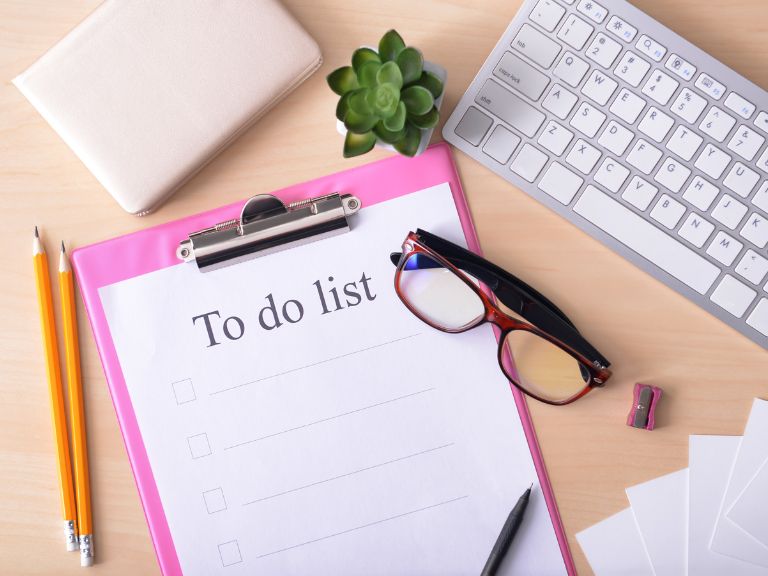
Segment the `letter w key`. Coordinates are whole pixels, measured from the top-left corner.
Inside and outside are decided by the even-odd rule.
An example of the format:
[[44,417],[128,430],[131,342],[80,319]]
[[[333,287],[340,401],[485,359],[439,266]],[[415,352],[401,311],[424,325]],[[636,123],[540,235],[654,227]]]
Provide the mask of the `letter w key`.
[[604,107],[618,86],[617,82],[609,78],[604,74],[597,70],[593,70],[581,91],[585,95],[600,105]]

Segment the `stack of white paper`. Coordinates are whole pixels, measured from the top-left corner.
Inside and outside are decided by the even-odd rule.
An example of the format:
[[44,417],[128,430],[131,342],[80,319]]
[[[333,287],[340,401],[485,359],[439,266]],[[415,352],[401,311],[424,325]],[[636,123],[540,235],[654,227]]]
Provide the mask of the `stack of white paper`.
[[596,575],[673,576],[689,574],[693,576],[755,576],[768,574],[768,401],[755,399],[743,437],[713,436],[690,436],[688,468],[626,489],[631,507],[575,535]]

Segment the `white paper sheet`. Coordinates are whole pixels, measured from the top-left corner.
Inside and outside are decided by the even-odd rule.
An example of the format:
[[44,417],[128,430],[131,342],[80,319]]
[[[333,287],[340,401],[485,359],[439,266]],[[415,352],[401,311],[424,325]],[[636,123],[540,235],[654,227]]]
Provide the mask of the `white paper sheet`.
[[768,545],[768,459],[745,489],[727,514],[728,518],[764,545]]
[[768,457],[768,401],[755,398],[741,444],[730,475],[728,486],[721,503],[718,519],[711,543],[711,549],[768,568],[768,548],[743,530],[725,515]]
[[656,576],[679,576],[687,574],[688,513],[688,470],[684,469],[625,489],[633,514]]
[[688,573],[692,576],[766,576],[766,569],[710,550],[709,544],[718,514],[719,504],[727,487],[729,475],[742,437],[691,435],[689,439],[689,529],[688,552]]
[[631,509],[628,508],[576,534],[576,538],[585,554],[595,576],[655,576]]
[[[350,233],[205,274],[192,265],[180,265],[100,289],[100,294],[182,568],[185,574],[412,574],[459,575],[479,573],[511,507],[536,475],[513,398],[496,362],[496,341],[488,325],[460,335],[443,334],[424,325],[404,308],[393,290],[394,268],[387,255],[399,249],[407,232],[419,226],[465,244],[448,185],[442,185],[361,210]],[[503,567],[504,574],[565,574],[564,564],[542,493],[535,487],[526,518]],[[212,312],[210,332],[200,316]],[[329,311],[324,314],[318,286]]]

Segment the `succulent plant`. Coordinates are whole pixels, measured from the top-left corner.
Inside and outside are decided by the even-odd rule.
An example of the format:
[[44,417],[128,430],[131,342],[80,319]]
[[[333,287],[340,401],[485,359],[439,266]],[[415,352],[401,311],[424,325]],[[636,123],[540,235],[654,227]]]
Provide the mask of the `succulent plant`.
[[418,49],[406,46],[401,36],[394,30],[389,30],[380,40],[377,52],[370,48],[359,48],[352,54],[352,65],[339,68],[328,75],[327,81],[331,89],[341,96],[336,109],[336,117],[345,124],[347,131],[344,146],[344,157],[352,157],[369,152],[378,140],[391,145],[400,153],[407,156],[414,156],[418,150],[423,130],[434,127],[440,118],[434,102],[443,92],[443,82],[434,74],[423,69],[423,56]]

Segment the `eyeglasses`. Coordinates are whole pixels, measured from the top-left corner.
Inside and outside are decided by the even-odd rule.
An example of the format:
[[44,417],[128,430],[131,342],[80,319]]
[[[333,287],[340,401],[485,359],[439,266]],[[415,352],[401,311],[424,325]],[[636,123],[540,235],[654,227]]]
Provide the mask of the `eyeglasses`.
[[[545,297],[516,277],[474,253],[431,233],[419,229],[409,233],[403,244],[402,253],[392,253],[390,258],[397,267],[395,275],[395,290],[405,306],[422,321],[443,332],[458,333],[469,330],[485,322],[493,324],[500,330],[498,360],[503,373],[521,391],[545,403],[556,405],[568,404],[583,396],[595,387],[603,386],[610,376],[609,363],[578,331],[564,313]],[[512,314],[505,313],[480,286],[481,281]]]

